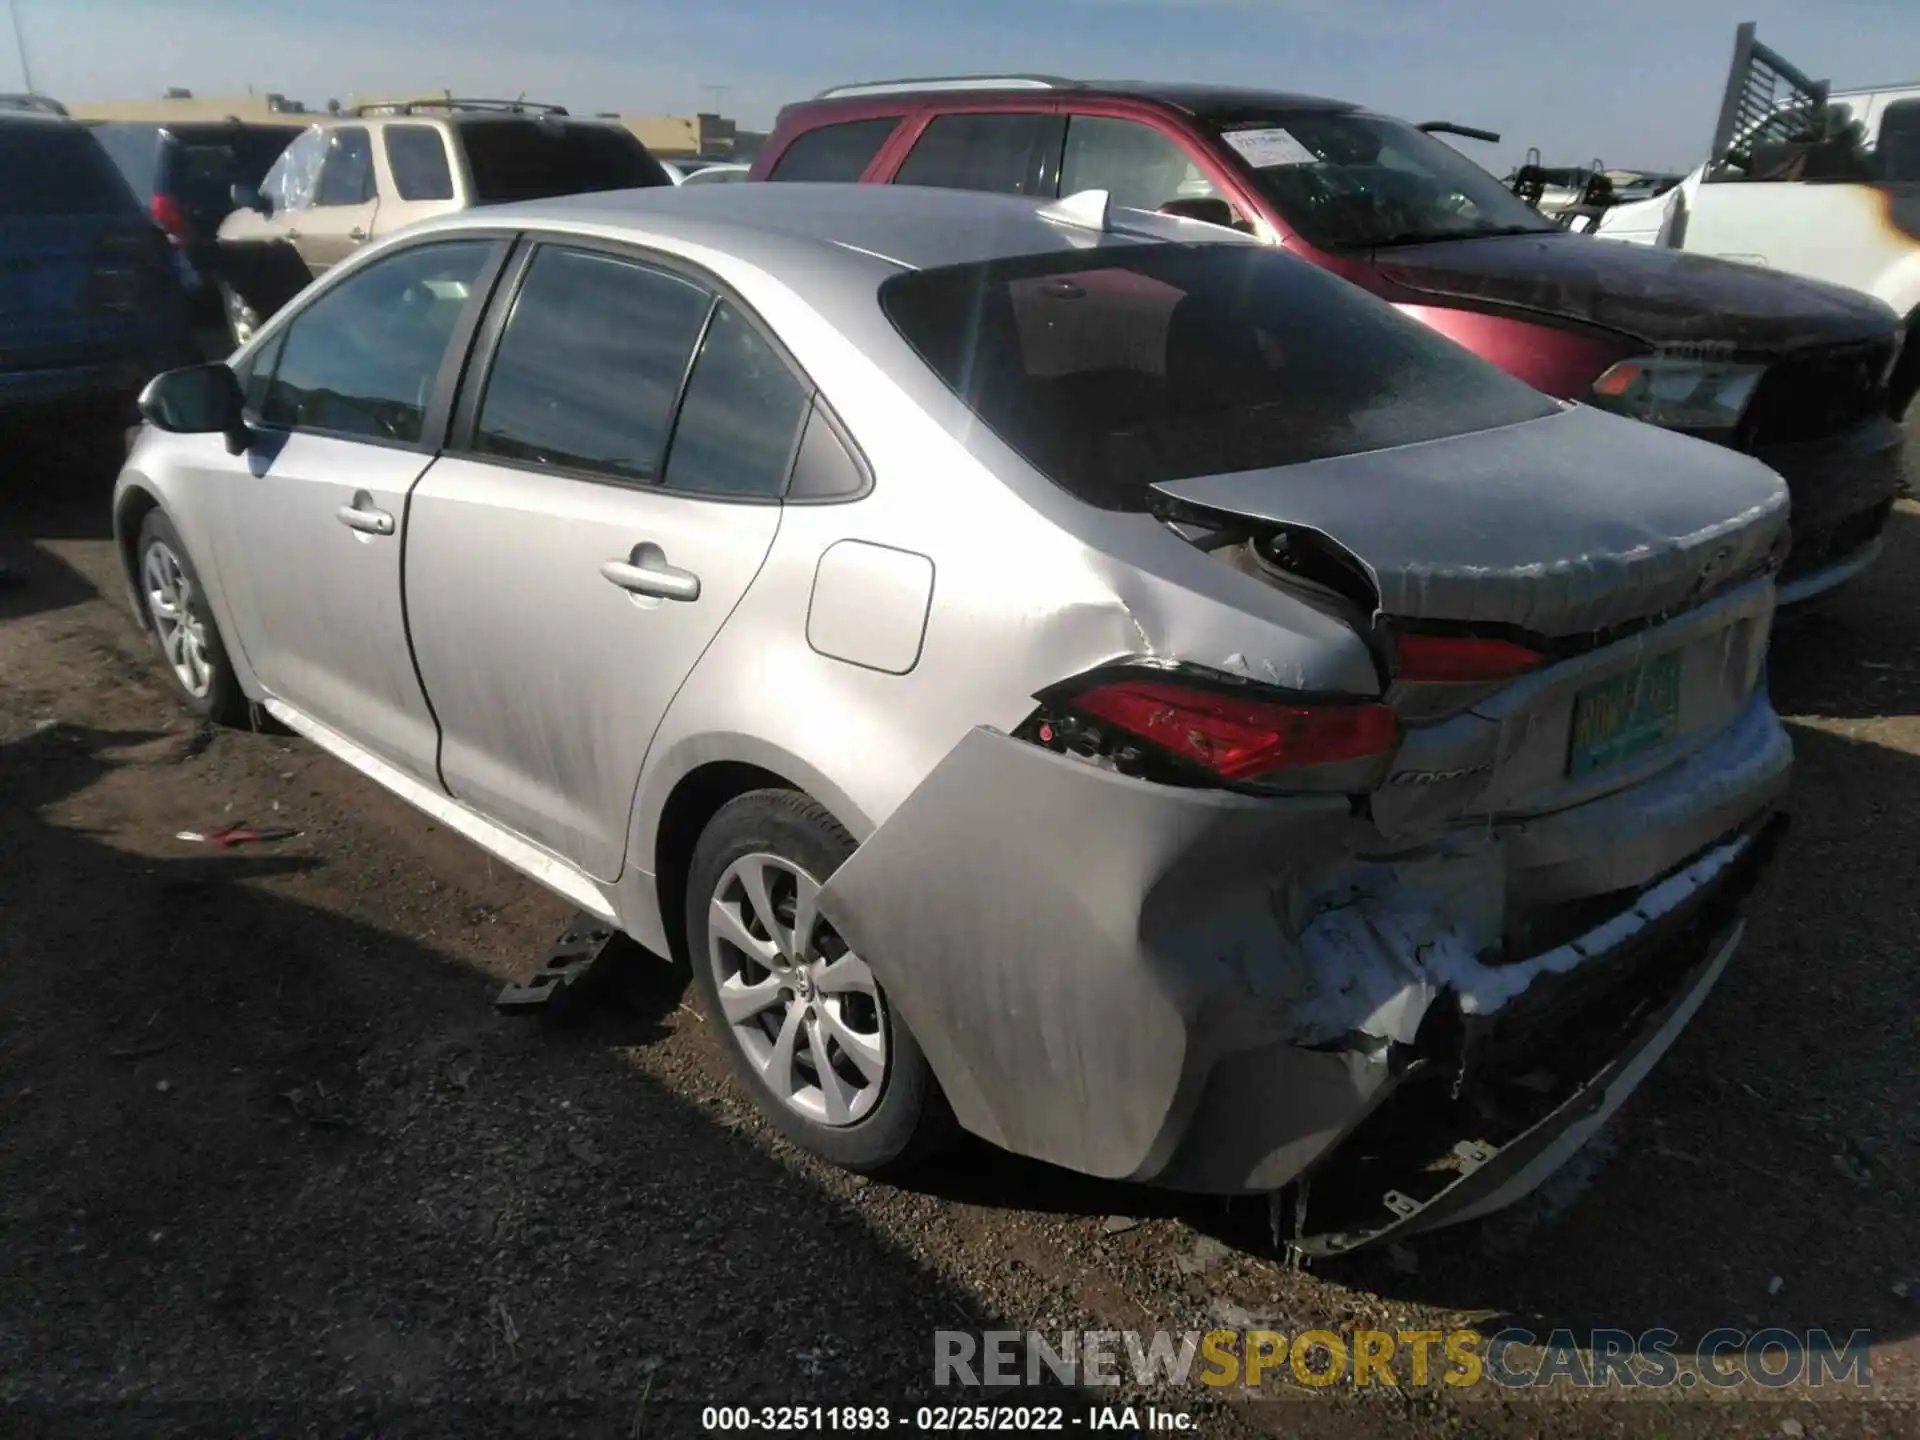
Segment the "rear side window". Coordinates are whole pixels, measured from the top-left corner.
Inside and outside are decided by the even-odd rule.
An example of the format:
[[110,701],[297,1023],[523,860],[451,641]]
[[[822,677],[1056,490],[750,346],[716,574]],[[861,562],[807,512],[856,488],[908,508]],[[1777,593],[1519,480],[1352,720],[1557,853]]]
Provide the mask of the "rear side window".
[[797,136],[777,161],[768,178],[775,181],[856,183],[900,121],[898,116],[825,125]]
[[250,380],[263,423],[286,428],[311,429],[360,438],[417,443],[450,340],[493,248],[492,241],[468,240],[412,247],[369,265],[316,299],[289,322],[271,378],[262,386]]
[[1266,468],[1444,437],[1552,414],[1554,402],[1329,272],[1263,247],[1166,244],[1030,257],[898,275],[881,286],[881,304],[898,330],[987,425],[1070,493],[1102,509],[1147,510],[1150,486],[1177,478]]
[[473,447],[481,453],[538,465],[593,472],[624,480],[650,482],[658,478],[676,398],[713,299],[703,288],[659,270],[606,255],[544,246],[533,259],[500,342],[482,400]]
[[459,131],[472,179],[475,203],[500,203],[572,194],[657,186],[672,183],[660,166],[631,133],[614,125],[559,122],[548,120],[489,119],[462,125]]
[[87,128],[74,124],[36,121],[0,124],[0,219],[88,215],[123,215],[139,209],[121,173]]
[[723,300],[716,306],[689,381],[674,431],[665,477],[668,487],[716,495],[773,498],[780,496],[791,467],[796,434],[810,402],[807,389],[761,335],[733,306]]
[[1040,154],[1050,138],[1058,133],[1059,117],[1046,114],[954,114],[935,117],[926,127],[898,171],[894,183],[1004,193],[1026,193],[1037,190]]
[[1892,182],[1920,182],[1920,99],[1907,99],[1890,103],[1881,114],[1877,150],[1883,179]]
[[411,201],[440,201],[453,199],[453,184],[445,146],[440,134],[433,126],[396,125],[384,128],[383,137],[389,167],[400,199]]
[[327,151],[314,201],[315,206],[343,206],[361,204],[376,198],[370,137],[366,129],[358,127],[332,129],[327,136]]
[[1177,200],[1219,198],[1217,189],[1177,141],[1147,124],[1125,119],[1084,115],[1070,118],[1061,168],[1060,193],[1070,194],[1089,189],[1109,190],[1113,204],[1150,211]]

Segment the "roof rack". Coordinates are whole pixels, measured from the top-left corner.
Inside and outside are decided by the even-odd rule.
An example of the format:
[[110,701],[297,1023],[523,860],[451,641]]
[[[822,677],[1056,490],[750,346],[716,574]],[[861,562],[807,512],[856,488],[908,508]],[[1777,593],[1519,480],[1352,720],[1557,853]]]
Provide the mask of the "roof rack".
[[814,98],[820,99],[876,96],[917,91],[1013,90],[1046,90],[1072,87],[1076,82],[1063,77],[1035,74],[1013,74],[1009,75],[979,75],[911,78],[849,84],[829,88]]
[[29,93],[0,94],[0,110],[24,111],[70,118],[70,112],[62,103],[47,96]]
[[366,117],[454,111],[562,116],[569,114],[565,107],[520,99],[508,100],[460,97],[445,95],[408,100],[364,103],[353,107],[350,113],[357,117]]

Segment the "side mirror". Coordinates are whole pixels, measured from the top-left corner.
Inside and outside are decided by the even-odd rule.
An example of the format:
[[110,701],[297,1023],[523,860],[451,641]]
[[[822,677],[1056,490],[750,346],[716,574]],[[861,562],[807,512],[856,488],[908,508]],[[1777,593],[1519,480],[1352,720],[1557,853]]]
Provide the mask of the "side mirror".
[[270,204],[256,187],[236,182],[230,189],[230,199],[233,206],[238,209],[254,210],[264,215],[270,212]]
[[1173,200],[1159,207],[1160,214],[1195,220],[1226,228],[1234,228],[1236,224],[1235,212],[1227,201],[1217,197],[1192,197]]
[[166,371],[149,381],[137,402],[143,419],[161,431],[184,434],[221,434],[226,437],[229,453],[238,455],[250,445],[253,436],[244,418],[244,399],[235,373],[226,363],[208,363]]

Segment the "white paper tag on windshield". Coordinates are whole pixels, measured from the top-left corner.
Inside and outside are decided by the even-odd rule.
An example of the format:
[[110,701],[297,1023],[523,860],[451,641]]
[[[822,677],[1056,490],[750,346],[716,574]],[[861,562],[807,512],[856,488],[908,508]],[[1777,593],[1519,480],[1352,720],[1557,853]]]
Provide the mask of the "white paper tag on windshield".
[[1255,168],[1265,168],[1317,163],[1319,159],[1284,128],[1275,127],[1225,132],[1223,139]]

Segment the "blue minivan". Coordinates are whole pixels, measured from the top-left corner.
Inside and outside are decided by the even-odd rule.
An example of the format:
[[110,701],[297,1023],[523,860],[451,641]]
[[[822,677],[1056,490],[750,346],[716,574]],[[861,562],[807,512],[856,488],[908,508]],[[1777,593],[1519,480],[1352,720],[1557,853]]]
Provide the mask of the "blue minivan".
[[86,127],[50,109],[0,107],[0,420],[35,418],[57,411],[93,422],[131,423],[134,399],[151,375],[196,359],[173,250]]

